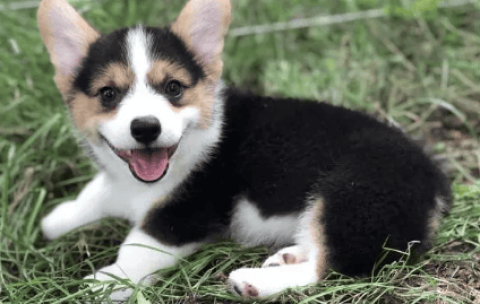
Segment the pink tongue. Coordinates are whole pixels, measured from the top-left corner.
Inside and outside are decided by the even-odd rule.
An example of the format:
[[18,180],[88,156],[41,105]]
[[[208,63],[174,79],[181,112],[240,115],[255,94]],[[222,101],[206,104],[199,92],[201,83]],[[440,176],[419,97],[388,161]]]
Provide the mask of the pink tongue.
[[150,153],[143,150],[133,150],[131,155],[129,161],[131,167],[139,178],[145,181],[154,181],[160,178],[164,173],[167,167],[168,163],[168,156],[167,149],[160,149]]

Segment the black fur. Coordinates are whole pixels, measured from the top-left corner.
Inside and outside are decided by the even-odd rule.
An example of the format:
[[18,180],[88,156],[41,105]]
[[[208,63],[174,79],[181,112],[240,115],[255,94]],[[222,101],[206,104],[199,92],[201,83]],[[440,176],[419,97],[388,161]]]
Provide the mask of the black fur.
[[[341,272],[352,275],[369,273],[382,251],[382,245],[406,251],[408,242],[417,240],[427,245],[427,226],[428,216],[435,206],[435,197],[440,196],[450,203],[450,190],[447,178],[413,141],[407,138],[401,131],[387,126],[364,114],[319,102],[260,97],[230,89],[225,92],[224,121],[221,141],[210,160],[195,172],[174,192],[170,203],[161,208],[151,210],[144,222],[143,229],[162,242],[172,245],[181,245],[210,238],[224,233],[228,227],[235,201],[243,196],[256,205],[264,217],[297,213],[305,209],[308,197],[315,196],[324,198],[324,208],[321,220],[324,227],[329,265]],[[391,254],[389,261],[396,257]]]
[[205,78],[205,73],[201,67],[194,58],[193,54],[189,51],[183,41],[170,31],[168,27],[164,28],[159,28],[147,27],[146,30],[147,34],[151,35],[153,41],[152,46],[152,50],[153,58],[177,63],[188,71],[192,80],[191,86],[195,86],[199,80]]
[[129,29],[127,27],[102,36],[90,45],[88,53],[84,59],[77,72],[74,83],[74,88],[79,90],[87,95],[93,95],[97,93],[90,90],[91,82],[97,77],[101,70],[111,63],[119,63],[127,65],[128,63],[127,51],[125,47],[127,34]]

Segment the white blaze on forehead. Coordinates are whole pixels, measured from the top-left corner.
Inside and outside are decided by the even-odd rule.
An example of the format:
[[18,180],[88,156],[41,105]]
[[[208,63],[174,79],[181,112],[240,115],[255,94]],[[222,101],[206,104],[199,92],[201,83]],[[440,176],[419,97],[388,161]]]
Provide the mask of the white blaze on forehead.
[[133,71],[136,76],[137,81],[137,85],[145,83],[145,78],[147,73],[151,67],[152,63],[149,53],[151,42],[144,29],[142,26],[137,26],[129,31],[127,37],[127,41],[128,57],[129,63]]

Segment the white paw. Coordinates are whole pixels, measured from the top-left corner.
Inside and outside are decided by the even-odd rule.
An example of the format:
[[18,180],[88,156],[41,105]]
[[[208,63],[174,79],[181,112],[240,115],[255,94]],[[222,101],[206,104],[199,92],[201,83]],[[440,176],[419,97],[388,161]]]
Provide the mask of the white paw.
[[318,278],[315,267],[316,263],[312,262],[307,262],[288,265],[284,265],[277,267],[255,268],[244,268],[236,270],[230,273],[229,278],[230,289],[235,293],[241,296],[250,298],[270,296],[291,287],[303,286],[317,282]]
[[261,268],[243,268],[233,271],[229,276],[229,281],[230,289],[235,293],[243,297],[251,298],[264,297],[277,293],[288,287],[290,287],[288,283],[286,284],[284,275],[288,275],[282,271],[277,271],[290,266],[279,266],[281,267]]
[[75,212],[75,201],[70,201],[62,203],[58,206],[51,212],[47,216],[42,219],[41,224],[43,235],[48,239],[55,239],[62,235],[66,233],[75,227],[72,222],[72,216]]
[[300,246],[292,246],[283,249],[271,256],[263,263],[262,267],[273,267],[277,266],[293,264],[305,262],[308,260],[307,251],[302,250]]
[[92,291],[96,293],[100,290],[99,299],[103,298],[103,294],[112,284],[116,284],[109,296],[112,301],[117,302],[124,302],[128,300],[132,293],[133,289],[125,284],[129,282],[123,281],[128,279],[125,275],[121,270],[115,263],[111,265],[103,268],[93,274],[85,277],[84,279],[95,280],[99,282],[91,282],[87,283],[91,288]]
[[113,289],[109,296],[112,301],[117,302],[123,302],[127,301],[133,292],[137,285],[142,286],[153,286],[158,280],[158,276],[154,274],[147,276],[136,281],[128,276],[116,263],[103,268],[83,279],[94,280],[98,282],[89,282],[87,283],[90,287],[92,291],[96,293],[99,292],[99,299],[103,298],[103,293],[114,284]]
[[243,268],[233,271],[229,276],[229,287],[232,292],[240,296],[245,297],[255,298],[260,296],[258,288],[252,282],[252,276],[248,274],[253,269]]

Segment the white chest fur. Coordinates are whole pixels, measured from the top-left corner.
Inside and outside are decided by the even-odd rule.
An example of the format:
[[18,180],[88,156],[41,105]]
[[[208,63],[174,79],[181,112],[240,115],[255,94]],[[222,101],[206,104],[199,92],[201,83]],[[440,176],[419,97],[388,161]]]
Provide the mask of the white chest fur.
[[293,243],[300,220],[299,215],[295,214],[283,216],[273,216],[265,218],[261,215],[257,207],[245,198],[243,198],[238,201],[233,214],[230,229],[231,235],[234,240],[245,245],[252,246],[261,244],[282,245]]

